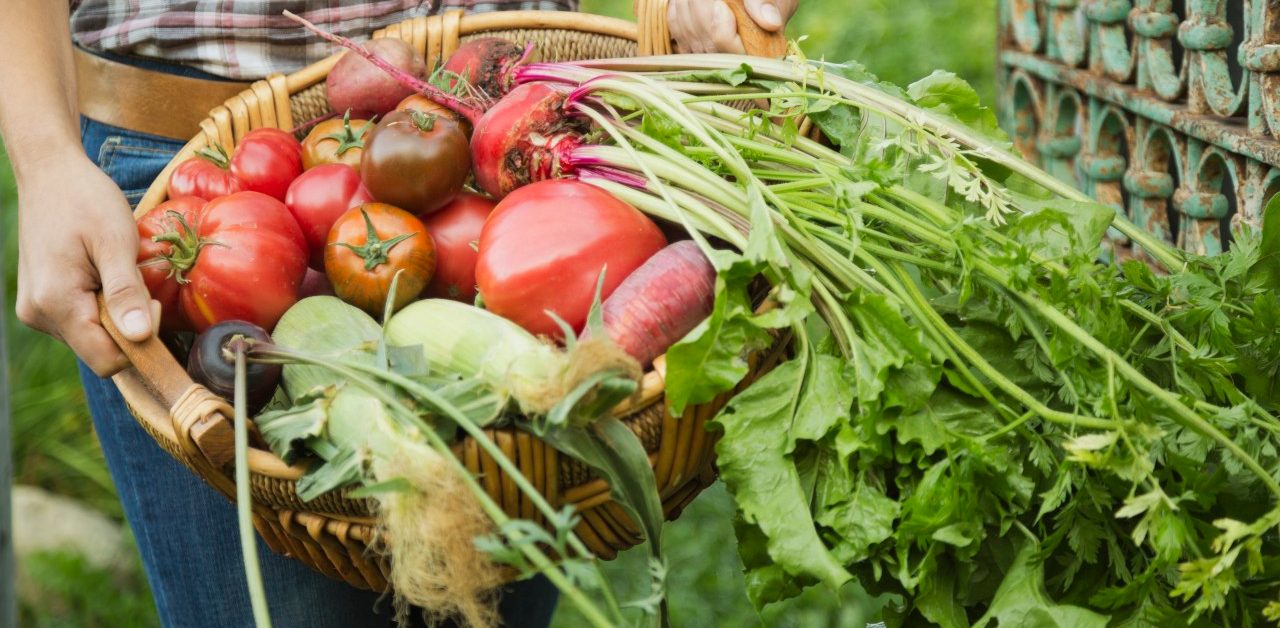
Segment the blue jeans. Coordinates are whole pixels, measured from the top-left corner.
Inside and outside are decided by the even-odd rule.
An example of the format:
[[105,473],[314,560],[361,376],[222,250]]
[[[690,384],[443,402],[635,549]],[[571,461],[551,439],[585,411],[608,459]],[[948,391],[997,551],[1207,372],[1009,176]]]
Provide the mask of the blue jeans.
[[[253,626],[253,621],[241,557],[234,505],[164,451],[135,421],[111,380],[99,378],[82,363],[81,377],[96,430],[114,482],[133,531],[161,621],[166,628],[235,628]],[[257,544],[273,624],[280,628],[355,628],[393,625],[390,600],[375,592],[361,591],[317,573],[295,560],[271,553],[259,537]],[[81,119],[81,135],[86,153],[118,184],[131,204],[136,204],[155,177],[181,147],[182,143]],[[549,624],[559,592],[543,577],[509,585],[503,592],[500,609],[505,625],[539,628]]]

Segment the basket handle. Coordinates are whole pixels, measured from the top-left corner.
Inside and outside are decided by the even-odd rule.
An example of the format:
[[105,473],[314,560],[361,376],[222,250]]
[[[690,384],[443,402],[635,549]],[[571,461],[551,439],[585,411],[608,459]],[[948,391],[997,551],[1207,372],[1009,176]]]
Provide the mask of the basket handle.
[[[671,54],[673,50],[667,22],[667,9],[669,0],[635,0],[635,11],[639,28],[639,55],[654,55]],[[770,32],[757,25],[747,12],[745,0],[724,0],[733,13],[737,22],[739,36],[748,55],[775,58],[785,56],[788,50],[788,43],[784,32]]]
[[[230,420],[231,412],[227,403],[205,388],[193,382],[182,367],[175,368],[175,359],[163,343],[155,334],[141,342],[133,342],[122,335],[108,313],[104,297],[98,293],[98,304],[103,326],[131,363],[131,367],[169,409],[170,425],[154,425],[155,433],[165,434],[173,433],[178,446],[194,464],[202,458],[218,470],[230,462],[234,451],[234,434]],[[154,422],[159,418],[148,414],[139,418]]]

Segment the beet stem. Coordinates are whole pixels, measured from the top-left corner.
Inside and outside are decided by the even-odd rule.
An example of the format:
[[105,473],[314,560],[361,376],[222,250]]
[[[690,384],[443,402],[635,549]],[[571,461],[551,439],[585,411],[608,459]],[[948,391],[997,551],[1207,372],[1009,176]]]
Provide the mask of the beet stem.
[[476,123],[483,114],[481,110],[425,81],[406,73],[364,47],[344,37],[325,31],[313,23],[286,9],[282,14],[303,26],[308,30],[326,40],[351,50],[385,72],[398,82],[407,87],[423,94],[440,104],[467,118],[472,124]]

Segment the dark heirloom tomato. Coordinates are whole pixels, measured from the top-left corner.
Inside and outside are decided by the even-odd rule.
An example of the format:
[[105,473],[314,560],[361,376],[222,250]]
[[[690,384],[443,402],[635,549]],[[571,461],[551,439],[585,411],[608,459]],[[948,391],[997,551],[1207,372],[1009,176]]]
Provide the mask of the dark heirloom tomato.
[[351,120],[349,109],[341,119],[331,119],[318,123],[302,141],[302,158],[303,168],[308,170],[324,164],[343,163],[358,169],[369,132],[373,127],[373,122],[359,119]]
[[137,259],[139,270],[152,298],[161,303],[161,329],[165,331],[178,331],[190,328],[179,306],[180,283],[167,257],[173,255],[174,246],[171,235],[167,241],[157,241],[153,238],[166,238],[166,234],[182,234],[184,225],[195,225],[200,211],[206,203],[204,199],[187,196],[173,198],[153,208],[138,221],[139,247]]
[[248,132],[236,148],[230,162],[230,170],[240,181],[244,190],[260,192],[277,199],[283,201],[289,186],[296,177],[302,173],[302,146],[289,132],[272,128],[261,128]]
[[424,223],[433,240],[438,257],[435,274],[425,294],[430,297],[447,298],[469,303],[474,302],[476,291],[475,271],[478,254],[476,249],[482,228],[495,205],[493,201],[473,193],[463,192],[453,202],[424,219]]
[[385,203],[368,203],[345,212],[336,222],[331,231],[324,258],[326,271],[336,296],[376,316],[381,316],[393,281],[398,271],[404,270],[396,284],[395,310],[415,299],[431,279],[436,263],[435,249],[430,235],[421,221],[409,213]]
[[658,227],[642,213],[599,188],[574,180],[554,180],[535,183],[515,190],[499,203],[482,228],[476,272],[477,285],[486,308],[519,324],[531,333],[560,338],[561,330],[547,311],[554,313],[578,331],[584,326],[601,271],[606,271],[601,300],[606,299],[628,275],[667,244]]
[[366,145],[361,164],[361,176],[367,188],[377,200],[419,215],[437,210],[452,200],[460,191],[470,173],[470,159],[468,141],[460,126],[449,117],[411,110],[392,112],[374,128]]
[[243,320],[268,330],[272,329],[283,313],[298,300],[299,288],[307,268],[307,242],[287,207],[279,201],[258,192],[246,191],[212,200],[198,213],[195,233],[184,230],[181,248],[192,253],[181,263],[171,258],[183,281],[179,297],[183,313],[196,331],[202,331],[219,322],[230,320]]
[[306,171],[291,183],[284,202],[297,221],[307,241],[310,252],[310,263],[313,268],[320,269],[324,268],[324,251],[330,231],[335,221],[350,208],[373,201],[373,197],[363,185],[357,171],[347,164],[325,164]]
[[172,172],[169,179],[168,196],[174,198],[191,196],[209,200],[241,191],[242,187],[241,182],[229,170],[229,159],[224,149],[216,144],[212,147],[206,147],[190,158],[178,165]]
[[470,123],[465,117],[419,93],[415,93],[402,100],[395,108],[398,111],[418,110],[424,113],[447,117],[458,123],[466,136],[470,136],[472,128]]

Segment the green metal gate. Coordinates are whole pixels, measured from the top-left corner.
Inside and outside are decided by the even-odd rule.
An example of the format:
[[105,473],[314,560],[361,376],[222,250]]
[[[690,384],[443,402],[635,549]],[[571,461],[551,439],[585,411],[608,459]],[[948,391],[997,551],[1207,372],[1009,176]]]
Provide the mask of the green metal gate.
[[[1231,225],[1241,222],[1259,227],[1261,208],[1280,188],[1280,35],[1280,0],[1000,0],[999,80],[1002,121],[1022,155],[1102,201],[1125,210],[1132,220],[1183,248],[1203,253],[1217,253],[1229,244]],[[1127,242],[1117,237],[1117,253],[1122,257],[1132,253]]]

